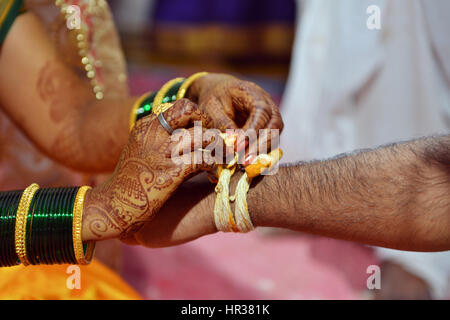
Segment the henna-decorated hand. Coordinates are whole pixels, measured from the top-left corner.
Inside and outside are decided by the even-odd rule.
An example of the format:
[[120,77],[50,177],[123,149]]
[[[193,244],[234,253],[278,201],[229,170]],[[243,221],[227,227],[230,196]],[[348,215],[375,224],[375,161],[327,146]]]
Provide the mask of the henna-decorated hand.
[[[123,152],[120,160],[111,178],[102,185],[91,190],[86,196],[83,220],[83,240],[97,240],[115,237],[127,238],[142,227],[144,223],[150,220],[182,182],[199,171],[210,169],[204,155],[202,159],[206,161],[196,165],[194,161],[177,164],[173,161],[171,156],[174,149],[185,146],[179,140],[173,141],[167,131],[163,128],[155,115],[151,115],[138,121],[132,131],[128,142]],[[203,126],[208,126],[211,120],[191,101],[184,99],[178,101],[168,110],[164,112],[164,116],[169,125],[174,129],[191,127],[194,121],[202,121]],[[192,151],[187,157],[194,157],[193,147],[189,141],[188,149]],[[193,128],[189,128],[190,133],[193,137]],[[207,145],[206,140],[202,146]]]
[[[196,80],[191,86],[188,92],[188,98],[193,101],[198,103],[200,109],[210,116],[212,120],[211,125],[219,130],[234,129],[242,128],[243,130],[252,129],[256,130],[257,135],[259,129],[283,129],[283,122],[279,110],[268,93],[254,83],[241,80],[229,75],[221,74],[208,74]],[[237,146],[237,151],[241,151],[245,148],[245,144],[241,144]],[[270,135],[266,138],[270,146]]]

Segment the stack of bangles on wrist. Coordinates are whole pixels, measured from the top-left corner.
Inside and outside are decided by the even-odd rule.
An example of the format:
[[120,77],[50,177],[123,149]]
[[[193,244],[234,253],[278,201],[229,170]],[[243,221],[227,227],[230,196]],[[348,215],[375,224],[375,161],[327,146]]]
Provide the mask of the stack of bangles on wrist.
[[95,242],[88,242],[83,244],[81,235],[82,219],[85,194],[91,187],[48,188],[40,189],[37,184],[32,184],[23,191],[0,192],[0,267],[13,266],[20,264],[26,265],[53,264],[89,264],[92,259],[95,246]]
[[199,72],[186,79],[184,78],[176,78],[164,84],[159,91],[146,93],[139,98],[134,105],[130,117],[129,127],[131,131],[138,120],[153,113],[158,116],[172,106],[174,102],[184,98],[188,89],[193,82],[203,76],[207,75],[207,72]]

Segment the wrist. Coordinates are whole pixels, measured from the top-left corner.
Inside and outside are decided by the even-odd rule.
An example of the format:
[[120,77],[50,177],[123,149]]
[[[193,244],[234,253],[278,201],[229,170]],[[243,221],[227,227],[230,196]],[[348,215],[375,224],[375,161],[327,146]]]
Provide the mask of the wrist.
[[82,222],[82,242],[91,241],[98,241],[118,237],[120,234],[120,229],[111,227],[114,226],[111,222],[110,213],[108,208],[109,198],[104,192],[100,186],[89,190],[86,194],[84,204]]
[[[253,226],[256,227],[268,226],[267,221],[265,221],[263,212],[262,211],[258,204],[260,203],[261,199],[255,195],[255,189],[254,191],[255,186],[259,184],[263,177],[259,176],[254,178],[250,186],[247,196],[248,213],[249,213]],[[230,181],[230,194],[235,194],[238,182],[242,176],[244,172],[236,172]],[[236,209],[234,201],[231,205],[232,210],[234,213]],[[214,201],[212,205],[214,207]]]

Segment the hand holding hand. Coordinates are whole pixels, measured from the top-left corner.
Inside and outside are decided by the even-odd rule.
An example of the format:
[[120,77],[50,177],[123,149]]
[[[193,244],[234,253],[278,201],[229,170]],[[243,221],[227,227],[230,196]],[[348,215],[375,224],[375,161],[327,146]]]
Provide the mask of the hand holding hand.
[[[212,119],[210,125],[224,132],[227,129],[236,129],[240,128],[244,130],[251,129],[255,130],[257,135],[259,134],[259,129],[279,129],[281,132],[283,128],[283,122],[279,110],[268,93],[252,82],[244,81],[229,75],[223,74],[208,74],[194,81],[188,92],[188,98],[198,103],[200,109]],[[237,145],[237,151],[240,152],[245,148],[245,144]],[[270,134],[266,139],[269,147],[270,145]]]
[[[186,163],[175,163],[171,158],[174,148],[180,148],[179,141],[173,141],[167,131],[163,128],[155,115],[151,115],[138,121],[132,131],[128,142],[123,152],[120,160],[111,178],[103,184],[89,192],[86,197],[83,219],[83,240],[90,240],[110,238],[115,237],[126,238],[141,228],[145,222],[149,221],[182,182],[191,176],[203,170],[210,169],[209,165],[204,162],[197,164],[193,161],[185,161]],[[190,127],[194,121],[202,121],[203,125],[207,126],[211,120],[193,103],[185,98],[178,101],[168,110],[163,113],[165,119],[173,129]],[[192,149],[190,142],[188,147]],[[193,149],[191,154],[193,158]]]

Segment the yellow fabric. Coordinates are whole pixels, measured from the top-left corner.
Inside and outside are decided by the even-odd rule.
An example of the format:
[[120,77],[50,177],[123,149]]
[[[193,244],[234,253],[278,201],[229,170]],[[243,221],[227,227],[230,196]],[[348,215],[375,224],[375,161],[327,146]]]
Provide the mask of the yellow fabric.
[[80,289],[69,289],[67,286],[67,280],[73,273],[66,273],[68,265],[38,266],[31,266],[25,267],[21,265],[14,267],[0,268],[0,299],[22,300],[26,299],[37,300],[117,300],[131,299],[134,300],[141,299],[140,295],[120,278],[120,276],[96,260],[93,260],[91,264],[87,266],[80,266],[80,281],[81,285]]

